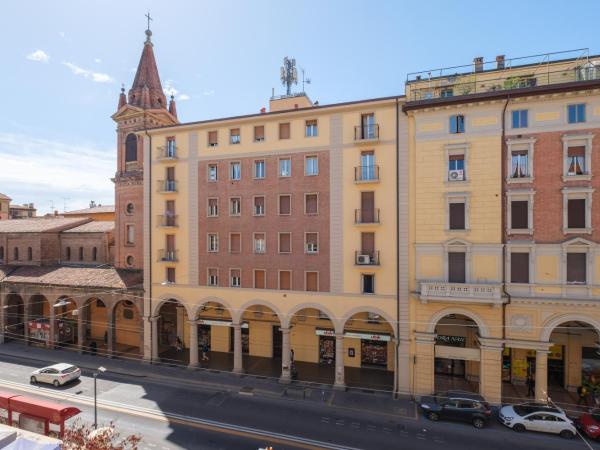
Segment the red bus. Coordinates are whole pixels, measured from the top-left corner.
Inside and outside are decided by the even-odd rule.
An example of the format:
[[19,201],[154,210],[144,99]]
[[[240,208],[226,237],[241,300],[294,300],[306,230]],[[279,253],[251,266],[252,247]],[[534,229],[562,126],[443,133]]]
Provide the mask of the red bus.
[[0,423],[52,437],[62,437],[64,433],[65,421],[81,412],[78,408],[58,404],[25,396],[0,391]]

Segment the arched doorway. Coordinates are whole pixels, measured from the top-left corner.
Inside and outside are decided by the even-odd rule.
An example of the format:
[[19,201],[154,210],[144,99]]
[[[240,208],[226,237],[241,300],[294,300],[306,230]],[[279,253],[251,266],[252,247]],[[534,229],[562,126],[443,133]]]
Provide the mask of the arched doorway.
[[347,386],[382,390],[392,390],[394,382],[395,356],[394,331],[392,326],[381,313],[364,311],[353,314],[344,323],[344,353],[345,381]]
[[476,322],[468,316],[460,314],[450,314],[441,318],[435,325],[434,368],[434,392],[441,392],[451,389],[455,389],[473,392],[479,392],[480,370],[480,349],[478,338],[480,331]]
[[24,302],[21,296],[15,293],[11,293],[6,296],[4,307],[5,327],[4,335],[6,340],[13,340],[23,342],[25,337],[25,329],[27,324],[25,322],[25,311]]
[[188,317],[187,311],[184,305],[176,299],[171,298],[162,302],[158,310],[158,318],[156,334],[157,344],[157,355],[161,362],[168,364],[179,365],[189,363],[189,342],[190,338],[189,334]]
[[233,329],[231,312],[223,303],[216,301],[207,301],[199,307],[196,315],[198,343],[198,347],[199,363],[200,367],[229,371],[233,369],[233,341],[231,334]]
[[[249,374],[276,378],[280,378],[282,367],[282,351],[283,339],[280,320],[278,314],[270,307],[263,304],[250,304],[244,308],[241,317],[241,344],[244,371]],[[230,352],[234,351],[235,330],[231,327],[230,334]]]
[[82,350],[87,352],[107,354],[108,348],[108,327],[107,306],[104,301],[96,297],[92,297],[86,300],[80,311],[82,324],[82,342],[83,340]]
[[143,334],[142,318],[139,310],[134,302],[125,299],[117,302],[113,309],[113,341],[114,339],[113,352],[114,355],[128,358],[137,358],[141,356],[142,348],[141,338]]

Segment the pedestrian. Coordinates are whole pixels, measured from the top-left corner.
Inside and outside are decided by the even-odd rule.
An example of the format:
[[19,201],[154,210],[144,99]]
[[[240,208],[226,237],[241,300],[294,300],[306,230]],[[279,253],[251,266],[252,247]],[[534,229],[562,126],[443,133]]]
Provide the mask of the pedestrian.
[[587,389],[585,385],[584,385],[577,387],[578,398],[577,405],[583,404],[583,405],[587,407],[588,405],[588,401],[587,397],[588,393]]
[[108,333],[109,332],[105,331],[104,336],[104,343],[105,347],[107,347],[108,341]]
[[294,363],[294,350],[292,349],[290,349],[290,361],[293,366]]
[[204,340],[202,347],[202,352],[201,350],[202,356],[202,361],[209,361],[208,352],[209,352],[208,343],[205,341]]
[[527,397],[531,397],[535,396],[535,379],[531,373],[530,372],[527,376],[526,382],[528,390],[527,393]]

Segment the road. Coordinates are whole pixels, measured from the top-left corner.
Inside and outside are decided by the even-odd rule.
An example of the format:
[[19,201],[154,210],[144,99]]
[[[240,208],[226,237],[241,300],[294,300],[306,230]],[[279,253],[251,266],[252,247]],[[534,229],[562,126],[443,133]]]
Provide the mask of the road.
[[[339,408],[323,404],[297,400],[259,398],[193,386],[170,385],[147,378],[142,381],[125,375],[105,373],[98,380],[99,422],[103,424],[113,421],[122,435],[138,433],[143,436],[142,449],[162,450],[191,449],[257,449],[268,444],[276,450],[317,449],[412,449],[419,450],[484,449],[571,450],[588,448],[580,439],[566,440],[556,436],[533,433],[518,434],[496,423],[483,430],[477,430],[468,424],[445,422],[433,423],[419,416],[407,417]],[[85,370],[80,381],[60,388],[28,385],[29,374],[36,366],[30,361],[0,356],[0,389],[29,394],[77,406],[83,411],[81,418],[93,423],[93,375]],[[592,443],[593,448],[600,449],[600,444]]]

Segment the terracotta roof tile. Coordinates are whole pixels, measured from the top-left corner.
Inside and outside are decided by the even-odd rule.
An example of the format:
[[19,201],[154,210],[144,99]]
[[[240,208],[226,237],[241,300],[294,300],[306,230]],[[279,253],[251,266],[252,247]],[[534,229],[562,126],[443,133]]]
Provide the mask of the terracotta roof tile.
[[77,210],[65,212],[62,215],[67,216],[74,214],[78,214],[79,215],[83,214],[106,213],[115,213],[115,205],[104,205],[102,206],[97,206],[90,208],[88,208]]
[[78,226],[88,222],[92,219],[82,218],[45,217],[41,218],[34,218],[7,220],[0,221],[0,233],[22,233],[45,232],[60,231]]
[[64,231],[64,233],[104,233],[109,232],[114,230],[115,226],[115,221],[93,221]]
[[11,198],[6,195],[2,193],[0,193],[0,199],[7,200],[12,200]]

